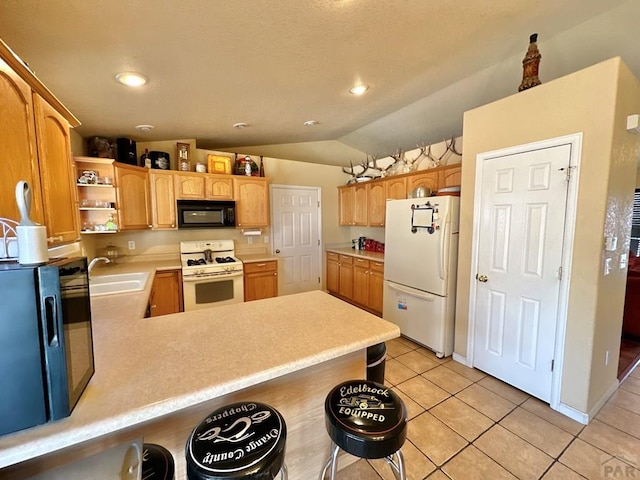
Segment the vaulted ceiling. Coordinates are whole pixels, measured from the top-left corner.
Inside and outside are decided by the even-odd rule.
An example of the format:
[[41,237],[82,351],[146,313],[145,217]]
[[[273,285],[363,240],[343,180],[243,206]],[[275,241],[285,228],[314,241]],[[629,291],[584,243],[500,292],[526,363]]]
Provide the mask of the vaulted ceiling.
[[[34,70],[36,74],[83,123],[76,131],[82,136],[130,137],[138,141],[196,138],[198,147],[338,165],[359,162],[364,153],[380,156],[461,135],[464,111],[517,92],[522,76],[522,61],[531,33],[539,33],[538,44],[542,57],[539,76],[543,83],[617,55],[640,77],[640,59],[636,45],[640,3],[636,0],[508,0],[383,0],[240,0],[162,0],[65,0],[61,1],[3,0],[0,4],[0,37]],[[148,85],[134,89],[116,83],[114,76],[121,71],[138,71],[149,77]],[[347,92],[356,83],[367,83],[371,89],[361,97]],[[144,123],[156,126],[146,134],[134,128]],[[239,121],[250,125],[242,130],[231,127]],[[303,126],[306,120],[317,120],[318,126]]]

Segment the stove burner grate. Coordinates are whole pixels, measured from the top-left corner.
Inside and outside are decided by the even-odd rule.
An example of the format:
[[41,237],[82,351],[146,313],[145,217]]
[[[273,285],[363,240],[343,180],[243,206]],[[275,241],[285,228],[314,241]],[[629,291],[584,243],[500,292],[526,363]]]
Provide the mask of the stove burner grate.
[[228,263],[235,262],[235,259],[229,256],[225,257],[216,257],[215,260],[218,263]]
[[189,266],[206,265],[206,261],[203,259],[198,259],[196,260],[191,259],[187,260],[187,262],[188,267]]

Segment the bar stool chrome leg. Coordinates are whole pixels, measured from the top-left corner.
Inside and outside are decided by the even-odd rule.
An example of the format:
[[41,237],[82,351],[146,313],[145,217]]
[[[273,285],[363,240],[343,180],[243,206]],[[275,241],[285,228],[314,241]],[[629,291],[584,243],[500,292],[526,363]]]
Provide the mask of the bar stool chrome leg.
[[281,480],[288,480],[288,470],[286,464],[287,463],[283,463],[280,472],[280,476]]
[[401,449],[394,453],[397,457],[397,464],[393,459],[393,455],[386,457],[387,462],[391,468],[393,473],[396,480],[406,480],[406,475],[404,465],[404,459]]
[[337,471],[337,458],[340,448],[335,444],[333,450],[322,471],[320,476],[320,480],[324,480],[325,478],[326,472],[331,465],[331,479],[334,479]]

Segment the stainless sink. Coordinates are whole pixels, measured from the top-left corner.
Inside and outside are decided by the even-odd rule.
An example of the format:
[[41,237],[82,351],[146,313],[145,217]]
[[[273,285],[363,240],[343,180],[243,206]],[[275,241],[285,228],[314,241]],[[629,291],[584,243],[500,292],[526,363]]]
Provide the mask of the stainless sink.
[[98,296],[116,294],[127,293],[141,291],[144,287],[149,275],[149,272],[138,272],[134,273],[129,273],[95,276],[91,276],[89,281],[90,295],[94,297]]

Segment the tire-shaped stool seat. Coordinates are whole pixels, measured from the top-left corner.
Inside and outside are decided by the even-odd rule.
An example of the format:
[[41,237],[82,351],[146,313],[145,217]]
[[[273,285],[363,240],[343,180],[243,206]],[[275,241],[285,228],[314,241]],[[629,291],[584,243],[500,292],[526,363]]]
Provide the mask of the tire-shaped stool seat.
[[[324,479],[327,469],[331,468],[331,479],[334,480],[337,469],[337,456],[340,449],[359,458],[371,459],[386,458],[397,478],[405,479],[404,464],[401,449],[406,439],[407,429],[407,411],[404,403],[397,394],[382,384],[365,380],[352,380],[340,384],[333,388],[325,399],[325,422],[327,431],[334,444],[333,451],[319,478]],[[397,455],[397,464],[392,458]]]
[[277,410],[266,404],[257,402],[239,402],[226,405],[210,413],[192,432],[187,442],[185,450],[187,473],[188,480],[233,480],[237,479],[272,480],[280,473],[281,480],[287,480],[287,469],[284,461],[286,438],[286,425],[282,416]]
[[174,480],[175,468],[174,460],[172,454],[167,449],[160,445],[149,443],[143,443],[143,450],[142,473],[142,479],[167,480]]

